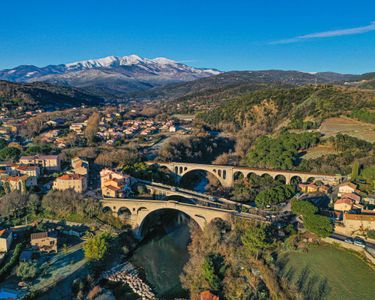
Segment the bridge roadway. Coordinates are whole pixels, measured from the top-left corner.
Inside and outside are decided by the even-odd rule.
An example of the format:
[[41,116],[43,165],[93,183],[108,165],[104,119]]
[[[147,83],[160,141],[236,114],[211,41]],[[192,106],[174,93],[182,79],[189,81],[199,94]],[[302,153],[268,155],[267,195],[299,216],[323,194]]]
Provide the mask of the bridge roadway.
[[268,175],[275,179],[282,178],[288,185],[293,179],[297,179],[302,182],[307,182],[312,179],[315,180],[319,180],[326,184],[336,185],[345,180],[345,177],[339,174],[334,175],[296,171],[276,170],[259,169],[255,168],[223,165],[197,164],[198,163],[172,162],[146,162],[151,165],[153,164],[165,167],[172,172],[177,175],[180,180],[186,173],[197,170],[202,170],[214,175],[224,187],[232,187],[237,176],[241,175],[245,178],[251,174],[255,174],[259,176]]
[[[137,180],[146,186],[150,191],[166,197],[171,196],[180,196],[184,198],[193,200],[192,204],[182,200],[154,199],[112,198],[103,198],[101,202],[103,209],[110,210],[114,215],[118,216],[125,214],[137,237],[142,238],[142,227],[147,216],[153,212],[164,209],[171,209],[183,212],[196,222],[202,229],[213,220],[217,218],[227,220],[233,217],[237,217],[254,220],[260,222],[268,222],[265,216],[270,213],[246,205],[242,205],[224,198],[215,198],[215,201],[211,200],[211,196],[193,191],[184,189],[178,189],[174,187],[158,183],[148,182],[149,181]],[[249,212],[240,212],[241,206],[246,207]]]
[[221,207],[227,207],[225,208],[231,207],[231,209],[239,208],[240,206],[245,207],[248,209],[254,209],[251,205],[241,204],[237,202],[226,199],[227,198],[216,197],[202,193],[178,187],[176,187],[160,183],[147,181],[143,180],[137,179],[137,181],[145,185],[152,195],[157,196],[167,197],[174,196],[179,196],[197,202],[202,202],[208,206]]

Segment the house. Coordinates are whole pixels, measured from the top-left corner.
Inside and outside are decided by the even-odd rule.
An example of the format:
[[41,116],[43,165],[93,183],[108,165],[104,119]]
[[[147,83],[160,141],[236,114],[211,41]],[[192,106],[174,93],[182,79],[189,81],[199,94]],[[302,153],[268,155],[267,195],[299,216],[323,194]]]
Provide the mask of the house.
[[343,193],[341,197],[343,198],[347,198],[350,199],[354,202],[358,204],[359,203],[361,202],[361,196],[358,195],[354,193],[345,193],[344,195]]
[[102,195],[105,197],[120,198],[132,193],[131,188],[132,180],[131,176],[116,172],[109,169],[103,169],[100,173],[101,181],[101,185]]
[[60,155],[36,155],[32,156],[22,156],[18,162],[22,165],[38,165],[42,167],[48,171],[60,171],[61,169],[61,160],[59,156]]
[[299,188],[300,188],[302,192],[307,193],[315,193],[319,191],[319,187],[314,183],[310,183],[306,184],[301,183],[300,185],[299,183]]
[[350,182],[346,182],[348,183],[343,183],[338,186],[338,197],[341,197],[343,194],[354,193],[358,186]]
[[84,128],[87,126],[83,123],[74,123],[70,125],[69,129],[72,131],[73,131],[78,134],[83,134]]
[[344,216],[343,220],[343,224],[349,229],[354,230],[352,231],[363,230],[375,230],[375,214],[353,214],[345,213]]
[[0,253],[4,252],[8,252],[9,248],[10,249],[13,239],[13,235],[11,230],[9,229],[3,229],[1,230],[0,231]]
[[35,233],[31,234],[31,246],[41,251],[51,252],[52,251],[57,252],[57,249],[58,241],[56,232],[41,232],[39,233]]
[[329,193],[331,189],[330,190],[330,186],[326,185],[323,185],[319,186],[319,192],[321,192],[327,194]]
[[88,161],[78,157],[76,157],[71,160],[71,163],[73,170],[74,173],[86,176],[87,174],[88,176],[89,165]]
[[352,209],[353,205],[353,201],[350,199],[346,198],[342,198],[337,200],[336,201],[334,204],[334,210],[337,211],[350,211]]
[[208,291],[204,291],[200,293],[200,300],[219,300],[220,298],[214,294],[207,290]]
[[52,126],[58,126],[63,125],[66,121],[65,119],[61,118],[55,118],[55,119],[47,121],[46,124]]
[[72,189],[78,193],[82,193],[86,191],[87,187],[87,180],[86,176],[78,174],[65,174],[55,179],[53,185],[53,189],[62,191],[65,190]]
[[20,174],[29,176],[30,177],[34,177],[38,178],[40,175],[40,167],[36,165],[35,166],[31,165],[20,165],[15,167],[15,170],[19,172]]
[[375,195],[369,195],[363,199],[364,202],[371,205],[375,205]]
[[22,176],[16,175],[18,176],[7,176],[2,178],[1,181],[5,191],[8,192],[15,191],[17,190],[22,192],[26,192],[28,187],[35,186],[37,185],[37,181],[36,177],[30,177],[26,175],[20,175]]

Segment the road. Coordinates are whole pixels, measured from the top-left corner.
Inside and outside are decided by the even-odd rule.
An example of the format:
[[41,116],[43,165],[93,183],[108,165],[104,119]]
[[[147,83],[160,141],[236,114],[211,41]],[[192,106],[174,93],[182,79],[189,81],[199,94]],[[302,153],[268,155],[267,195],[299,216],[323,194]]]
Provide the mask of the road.
[[[374,256],[375,256],[375,243],[370,243],[372,242],[365,241],[366,245],[366,249]],[[344,241],[345,241],[345,239],[350,237],[351,236],[346,236],[341,234],[335,233],[333,233],[330,237],[337,240]]]

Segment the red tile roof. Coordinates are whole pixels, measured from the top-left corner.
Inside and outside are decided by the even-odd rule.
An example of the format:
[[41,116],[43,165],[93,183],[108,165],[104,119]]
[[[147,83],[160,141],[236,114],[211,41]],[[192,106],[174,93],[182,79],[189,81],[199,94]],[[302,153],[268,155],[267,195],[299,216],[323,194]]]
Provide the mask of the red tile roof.
[[349,205],[353,204],[353,201],[351,199],[347,198],[340,198],[342,199],[338,199],[335,203],[335,205],[338,204],[351,204]]
[[57,178],[60,180],[76,180],[81,179],[85,176],[83,176],[79,174],[65,174]]
[[366,221],[374,222],[375,220],[375,214],[346,214],[348,213],[344,214],[344,219],[349,220]]

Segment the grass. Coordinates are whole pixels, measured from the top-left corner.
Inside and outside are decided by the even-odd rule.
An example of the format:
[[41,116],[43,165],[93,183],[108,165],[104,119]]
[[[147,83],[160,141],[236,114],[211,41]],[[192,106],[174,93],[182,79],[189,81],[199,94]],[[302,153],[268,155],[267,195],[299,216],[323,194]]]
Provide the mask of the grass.
[[307,152],[303,157],[303,159],[315,159],[320,157],[324,155],[335,154],[339,153],[334,149],[335,148],[331,145],[318,145],[307,150]]
[[338,133],[346,134],[357,138],[365,140],[369,142],[375,142],[375,124],[371,124],[348,118],[341,117],[339,118],[330,118],[326,120],[321,124],[320,131],[327,136],[332,136]]
[[361,258],[347,250],[341,249],[331,245],[319,245],[321,246],[311,247],[307,253],[294,253],[284,254],[279,258],[278,264],[280,268],[281,276],[285,278],[301,292],[305,299],[359,299],[363,300],[368,299],[375,299],[375,291],[374,287],[375,277],[375,271],[370,268]]

